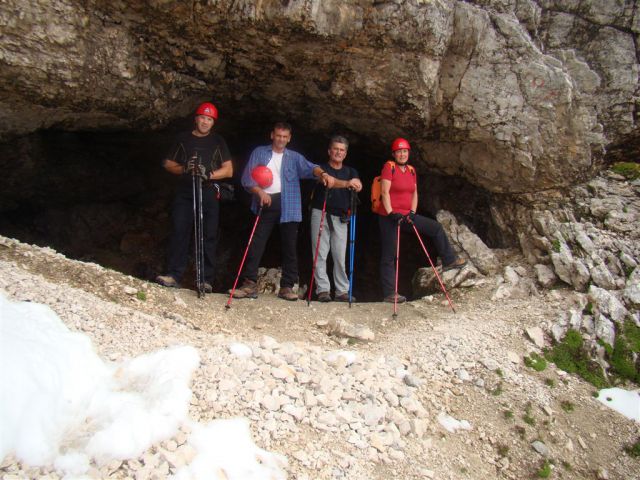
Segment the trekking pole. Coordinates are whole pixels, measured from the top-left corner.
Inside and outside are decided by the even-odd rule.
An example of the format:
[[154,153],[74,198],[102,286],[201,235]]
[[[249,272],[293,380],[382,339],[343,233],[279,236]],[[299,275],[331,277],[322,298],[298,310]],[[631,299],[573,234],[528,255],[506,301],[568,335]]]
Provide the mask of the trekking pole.
[[257,226],[262,212],[262,206],[260,206],[252,229],[245,251],[235,280],[228,300],[225,306],[228,310],[231,306],[232,299],[235,292],[238,281],[250,246]]
[[204,296],[203,273],[203,262],[204,258],[203,247],[203,234],[202,229],[203,225],[202,204],[202,180],[199,174],[199,157],[196,152],[192,158],[194,162],[192,173],[192,190],[193,204],[194,226],[194,240],[195,246],[194,250],[196,271],[196,287],[198,298]]
[[416,234],[420,244],[423,250],[426,255],[429,262],[447,299],[450,306],[454,313],[456,313],[454,306],[439,275],[426,248],[416,227],[412,222],[412,226]]
[[199,212],[198,225],[199,251],[198,261],[200,268],[200,276],[198,288],[200,296],[204,297],[205,293],[204,282],[205,284],[204,273],[204,240],[203,217],[202,188],[203,184],[203,180],[199,175],[198,180],[198,202]]
[[351,190],[351,207],[350,230],[350,265],[349,288],[348,296],[349,300],[349,308],[351,308],[352,304],[353,277],[354,269],[355,235],[356,233],[356,220],[357,198],[357,193],[355,190]]
[[400,240],[400,225],[403,220],[399,220],[397,224],[396,260],[395,282],[394,303],[394,309],[393,318],[396,319],[397,317],[397,309],[398,289],[399,267],[399,262]]
[[311,298],[314,278],[315,269],[318,256],[321,236],[323,228],[323,223],[325,215],[326,210],[326,206],[329,189],[325,187],[323,205],[320,222],[318,235],[317,238],[316,247],[312,269],[310,283],[307,300],[307,306],[309,306]]

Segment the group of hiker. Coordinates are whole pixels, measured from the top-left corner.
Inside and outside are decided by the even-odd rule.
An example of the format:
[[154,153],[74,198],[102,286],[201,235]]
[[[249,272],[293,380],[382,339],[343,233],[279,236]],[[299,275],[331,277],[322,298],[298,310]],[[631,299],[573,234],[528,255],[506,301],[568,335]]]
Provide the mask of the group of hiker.
[[[255,217],[253,228],[234,287],[230,292],[234,298],[258,298],[258,268],[268,240],[275,226],[280,229],[282,273],[278,297],[294,302],[298,297],[293,288],[298,279],[297,238],[302,216],[302,200],[300,180],[317,179],[311,202],[311,243],[315,253],[313,276],[318,302],[329,302],[331,286],[326,267],[329,251],[333,261],[334,301],[355,302],[345,264],[351,210],[354,198],[363,188],[357,169],[344,164],[350,142],[343,136],[337,135],[330,138],[327,161],[321,164],[312,163],[299,153],[287,148],[292,136],[292,127],[287,122],[277,122],[270,132],[271,144],[257,147],[252,152],[241,176],[242,187],[252,195],[251,209]],[[213,128],[218,118],[218,109],[207,101],[196,109],[193,129],[180,134],[162,162],[165,170],[179,177],[177,190],[172,209],[172,231],[169,244],[166,273],[155,278],[159,284],[169,287],[179,287],[188,263],[189,249],[193,228],[201,238],[196,243],[196,268],[199,293],[212,293],[215,273],[220,196],[222,191],[220,181],[233,176],[233,165],[227,143]],[[444,270],[463,267],[466,262],[456,256],[441,225],[436,221],[416,213],[418,206],[417,176],[414,168],[408,164],[411,147],[407,140],[398,137],[391,145],[392,160],[385,163],[381,175],[377,178],[380,200],[373,209],[378,214],[382,248],[380,263],[380,273],[384,302],[401,303],[407,299],[397,293],[397,260],[400,231],[414,230],[432,239]]]

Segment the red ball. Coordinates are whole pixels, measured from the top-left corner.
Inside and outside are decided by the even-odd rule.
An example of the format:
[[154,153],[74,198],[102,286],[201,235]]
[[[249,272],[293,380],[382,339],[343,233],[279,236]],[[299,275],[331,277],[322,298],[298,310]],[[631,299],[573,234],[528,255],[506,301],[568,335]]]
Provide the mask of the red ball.
[[260,188],[267,188],[272,185],[273,180],[273,176],[272,172],[268,167],[263,165],[259,165],[254,168],[251,173],[253,180],[257,183]]

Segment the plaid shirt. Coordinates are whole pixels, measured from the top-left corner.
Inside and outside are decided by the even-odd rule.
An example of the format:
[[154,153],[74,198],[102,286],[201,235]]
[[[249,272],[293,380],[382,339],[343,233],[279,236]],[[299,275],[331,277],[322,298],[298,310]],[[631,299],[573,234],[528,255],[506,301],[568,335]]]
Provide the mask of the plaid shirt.
[[[291,150],[285,149],[282,160],[281,175],[281,212],[280,223],[293,222],[302,222],[300,180],[314,178],[313,171],[318,165],[309,162],[303,155]],[[243,172],[241,180],[242,186],[248,191],[258,185],[251,176],[252,169],[259,165],[268,165],[272,155],[272,145],[255,147]],[[256,215],[259,208],[258,199],[253,195],[251,209]]]

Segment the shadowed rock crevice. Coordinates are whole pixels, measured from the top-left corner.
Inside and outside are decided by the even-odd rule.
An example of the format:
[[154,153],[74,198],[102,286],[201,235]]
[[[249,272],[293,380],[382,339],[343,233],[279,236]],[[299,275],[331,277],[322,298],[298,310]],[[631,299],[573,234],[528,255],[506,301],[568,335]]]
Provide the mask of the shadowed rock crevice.
[[[73,258],[92,261],[143,279],[151,279],[162,272],[170,227],[170,209],[176,179],[161,169],[161,161],[175,131],[190,127],[189,118],[175,124],[173,129],[156,132],[79,132],[45,131],[29,135],[0,147],[4,175],[2,179],[3,195],[0,204],[0,223],[3,234],[43,246],[50,246]],[[269,123],[253,118],[251,130],[229,130],[222,122],[218,131],[227,138],[234,158],[237,201],[223,206],[220,224],[219,262],[217,290],[222,291],[232,285],[253,220],[248,208],[249,197],[239,186],[238,178],[251,151],[256,145],[268,142]],[[373,177],[379,174],[387,148],[376,139],[370,139],[346,132],[352,142],[347,161],[359,170],[365,189],[360,196],[356,251],[356,295],[364,300],[378,298],[378,262],[380,249],[377,217],[370,212],[369,189]],[[433,216],[441,209],[452,211],[491,245],[498,246],[505,242],[493,225],[490,212],[491,194],[468,184],[466,180],[419,171],[421,182],[420,212]],[[294,137],[291,147],[305,154],[311,160],[321,162],[326,159],[327,137],[297,130],[294,125]],[[401,285],[409,287],[415,269],[427,263],[416,240],[408,237],[403,243]],[[308,209],[304,208],[304,220],[299,234],[300,282],[306,285],[311,272],[312,255],[309,238]],[[273,234],[262,265],[268,267],[279,266],[279,236]],[[314,182],[303,182],[303,197],[306,205]],[[192,271],[185,278],[185,286],[190,286]],[[240,120],[229,118],[227,123],[234,124]],[[421,151],[414,150],[417,159]]]

